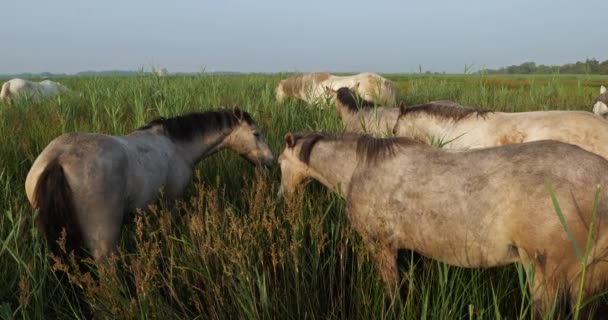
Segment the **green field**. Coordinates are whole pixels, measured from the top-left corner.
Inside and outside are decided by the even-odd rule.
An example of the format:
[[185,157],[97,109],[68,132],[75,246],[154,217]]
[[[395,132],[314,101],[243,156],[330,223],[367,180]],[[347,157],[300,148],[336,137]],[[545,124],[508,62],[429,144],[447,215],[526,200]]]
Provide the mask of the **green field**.
[[[171,217],[163,202],[146,213],[138,213],[124,229],[119,257],[92,276],[74,270],[71,265],[57,265],[48,258],[45,244],[33,220],[36,214],[30,207],[24,192],[25,177],[34,159],[51,140],[65,132],[80,131],[119,135],[128,133],[157,117],[238,105],[251,114],[263,131],[275,155],[280,154],[284,133],[313,130],[338,131],[341,127],[334,110],[307,107],[304,103],[295,101],[278,104],[274,97],[274,88],[280,75],[249,75],[227,76],[202,75],[195,77],[66,78],[57,80],[81,94],[40,102],[20,102],[13,105],[0,104],[0,318],[125,318],[277,319],[308,318],[374,319],[378,318],[435,319],[458,319],[533,318],[523,267],[519,265],[483,270],[475,270],[452,267],[405,252],[399,257],[404,302],[388,305],[375,267],[344,215],[344,201],[316,183],[308,184],[302,192],[287,200],[275,197],[281,175],[278,167],[257,170],[233,153],[225,151],[203,160],[183,202],[180,215]],[[396,82],[399,99],[410,105],[440,99],[454,100],[462,104],[499,111],[562,110],[590,110],[602,84],[608,84],[608,77],[583,75],[577,76],[385,75]],[[66,285],[52,269],[68,267],[74,286]]]

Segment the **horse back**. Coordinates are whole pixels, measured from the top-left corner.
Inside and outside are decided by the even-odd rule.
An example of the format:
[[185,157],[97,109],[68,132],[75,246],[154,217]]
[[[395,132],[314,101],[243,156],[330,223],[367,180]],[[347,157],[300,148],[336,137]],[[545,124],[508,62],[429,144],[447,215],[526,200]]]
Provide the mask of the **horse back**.
[[116,141],[115,137],[100,134],[82,133],[74,132],[62,135],[56,138],[48,144],[33,163],[26,179],[26,191],[31,203],[33,203],[33,191],[40,175],[50,163],[57,161],[62,167],[68,180],[71,184],[78,183],[92,179],[94,176],[113,175],[119,176],[125,174],[127,167],[125,149]]
[[608,145],[604,142],[608,140],[608,125],[605,120],[589,112],[577,111],[539,111],[535,112],[509,113],[499,113],[493,119],[494,125],[487,127],[494,132],[487,135],[496,137],[495,145],[502,145],[541,140],[555,140],[576,145],[584,149],[600,155],[608,160]]

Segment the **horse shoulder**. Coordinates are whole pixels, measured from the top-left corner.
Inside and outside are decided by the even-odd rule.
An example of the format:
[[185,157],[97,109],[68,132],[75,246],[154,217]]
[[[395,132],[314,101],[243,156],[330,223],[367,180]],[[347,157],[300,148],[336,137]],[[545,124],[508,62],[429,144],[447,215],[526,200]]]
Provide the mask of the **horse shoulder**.
[[166,183],[166,194],[169,199],[177,199],[181,198],[186,187],[190,181],[193,174],[193,171],[189,164],[180,158],[172,162],[171,172],[172,173],[168,175]]

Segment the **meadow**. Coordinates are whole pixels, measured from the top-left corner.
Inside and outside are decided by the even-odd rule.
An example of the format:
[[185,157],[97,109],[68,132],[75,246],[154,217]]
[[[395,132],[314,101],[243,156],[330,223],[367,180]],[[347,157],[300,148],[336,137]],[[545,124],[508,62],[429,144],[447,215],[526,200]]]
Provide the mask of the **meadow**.
[[[75,263],[50,259],[43,239],[34,222],[36,211],[31,209],[24,192],[25,177],[34,159],[51,140],[65,132],[78,131],[119,135],[129,133],[154,118],[236,105],[249,112],[257,122],[276,157],[281,152],[284,133],[315,130],[340,131],[341,126],[333,108],[312,108],[299,101],[275,102],[274,87],[282,75],[234,75],[226,76],[202,74],[190,77],[160,77],[148,76],[57,79],[79,93],[41,102],[22,101],[13,105],[0,104],[0,319],[102,318],[273,319],[309,318],[352,319],[401,318],[406,319],[535,319],[528,293],[524,265],[515,265],[483,270],[452,267],[403,251],[399,257],[403,302],[387,304],[379,275],[344,213],[344,201],[317,183],[310,183],[292,197],[285,199],[276,196],[280,178],[280,168],[257,169],[233,153],[224,151],[202,161],[177,214],[172,216],[162,201],[145,212],[134,213],[122,234],[119,253],[108,263],[87,274]],[[398,99],[409,105],[442,99],[454,100],[462,104],[499,111],[564,110],[590,110],[601,84],[608,84],[608,77],[584,75],[506,76],[491,75],[412,75],[390,74],[384,76],[396,82]],[[72,284],[68,283],[56,270],[66,270]]]

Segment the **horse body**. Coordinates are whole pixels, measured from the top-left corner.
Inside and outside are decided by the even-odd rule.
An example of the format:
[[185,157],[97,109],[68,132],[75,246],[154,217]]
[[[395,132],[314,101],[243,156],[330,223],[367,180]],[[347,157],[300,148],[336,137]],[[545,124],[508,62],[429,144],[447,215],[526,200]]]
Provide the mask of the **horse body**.
[[277,100],[281,101],[285,98],[292,97],[303,100],[310,104],[317,103],[326,96],[325,86],[336,90],[342,87],[353,87],[359,83],[358,94],[366,100],[371,101],[375,101],[382,105],[391,106],[395,104],[395,90],[392,81],[372,73],[362,73],[350,76],[337,76],[326,73],[309,73],[295,76],[280,81],[276,88],[276,94]]
[[10,101],[16,98],[25,97],[32,99],[39,99],[56,96],[61,93],[69,91],[66,87],[59,83],[49,80],[45,80],[40,82],[36,82],[15,78],[4,83],[0,92],[0,100]]
[[555,140],[577,145],[587,150],[608,158],[608,146],[605,142],[608,138],[608,127],[603,119],[589,112],[577,111],[539,111],[512,113],[496,112],[466,108],[461,106],[436,104],[431,103],[402,109],[394,129],[394,135],[413,138],[427,144],[439,141],[445,149],[464,149],[481,148],[542,140]]
[[[564,293],[575,303],[581,269],[581,264],[557,215],[547,188],[547,181],[552,185],[569,229],[579,248],[584,251],[597,186],[608,187],[608,160],[575,146],[555,141],[542,141],[491,148],[464,151],[438,149],[403,138],[379,139],[363,136],[358,139],[326,136],[317,140],[307,163],[296,157],[309,138],[292,138],[279,158],[282,174],[282,189],[291,190],[312,172],[316,174],[338,170],[351,170],[352,174],[343,174],[341,183],[348,186],[346,197],[346,212],[353,227],[361,236],[376,262],[382,278],[391,293],[398,282],[397,249],[412,249],[428,257],[453,265],[472,268],[498,266],[518,262],[533,266],[535,274],[530,290],[540,312],[548,311],[557,294]],[[601,192],[585,285],[584,297],[588,298],[606,286],[608,245],[607,224],[605,219],[608,194]],[[341,161],[312,161],[333,156]]]
[[[75,225],[71,229],[80,236],[94,258],[99,259],[105,256],[115,248],[125,214],[140,208],[144,209],[155,202],[162,186],[168,199],[177,199],[181,196],[193,172],[193,168],[200,159],[224,148],[232,149],[253,162],[268,164],[272,162],[272,153],[261,137],[259,130],[248,114],[244,113],[238,118],[230,112],[217,111],[182,116],[173,119],[157,120],[126,136],[115,136],[85,133],[67,133],[53,140],[42,152],[32,165],[25,182],[26,194],[31,204],[40,210],[41,226],[53,250],[61,228],[70,228],[65,221],[54,221],[60,218],[51,215],[72,215]],[[60,172],[57,179],[65,179],[69,194],[51,196],[53,185],[60,183],[47,178],[48,172],[53,170]],[[60,212],[43,201],[54,201],[61,196],[68,200],[74,212]],[[204,123],[212,121],[217,123]]]

